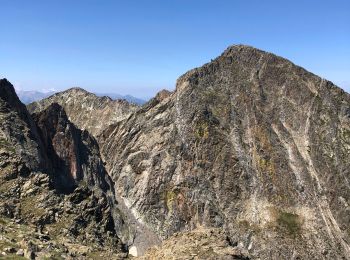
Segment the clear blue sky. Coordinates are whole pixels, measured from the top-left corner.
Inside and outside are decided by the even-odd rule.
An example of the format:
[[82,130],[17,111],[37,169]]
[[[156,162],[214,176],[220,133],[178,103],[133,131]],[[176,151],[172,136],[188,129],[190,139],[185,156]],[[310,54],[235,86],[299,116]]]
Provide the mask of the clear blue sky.
[[163,88],[174,89],[176,78],[191,68],[199,66],[217,56],[230,45],[239,43],[251,45],[285,57],[313,72],[332,81],[350,92],[350,0],[249,0],[212,1],[202,0],[166,0],[130,1],[82,0],[30,1],[0,0],[0,77],[5,77],[22,89],[44,89],[55,88],[60,90],[74,86],[80,86],[91,91],[130,94],[139,97],[150,97]]

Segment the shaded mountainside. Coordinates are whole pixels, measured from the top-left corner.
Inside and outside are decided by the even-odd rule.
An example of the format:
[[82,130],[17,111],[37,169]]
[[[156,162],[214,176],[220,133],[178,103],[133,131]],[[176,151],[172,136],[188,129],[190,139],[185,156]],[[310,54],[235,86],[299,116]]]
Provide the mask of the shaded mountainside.
[[125,246],[120,240],[118,235],[123,236],[123,219],[116,206],[112,183],[103,166],[96,141],[87,132],[77,129],[68,120],[63,109],[57,104],[52,104],[45,110],[31,117],[16,95],[12,85],[6,80],[0,80],[0,116],[1,120],[0,129],[1,136],[0,143],[0,229],[1,233],[0,248],[10,257],[16,253],[23,255],[28,258],[41,257],[93,257],[95,254],[108,257],[123,257],[127,255]]
[[37,114],[33,114],[33,118],[38,127],[39,133],[43,142],[43,147],[50,161],[49,163],[50,171],[54,173],[55,183],[56,189],[63,190],[70,192],[74,189],[79,182],[83,180],[92,187],[96,185],[104,191],[110,190],[111,183],[100,158],[98,146],[94,138],[91,137],[87,131],[82,131],[76,128],[68,119],[62,107],[55,102],[45,110]]
[[176,232],[194,229],[199,226],[224,228],[229,234],[230,240],[243,245],[253,258],[268,259],[312,258],[321,259],[349,258],[350,224],[350,96],[330,82],[316,76],[282,58],[250,47],[238,45],[228,48],[221,56],[202,67],[190,71],[178,79],[175,93],[152,100],[125,120],[109,127],[104,131],[99,140],[101,151],[107,163],[107,169],[116,184],[117,191],[134,213],[136,217],[164,239]]
[[32,103],[27,106],[29,111],[33,113],[41,111],[49,106],[53,103],[57,103],[63,107],[67,114],[70,121],[76,125],[80,130],[87,130],[95,137],[99,135],[104,128],[121,120],[126,118],[134,111],[138,108],[138,106],[127,102],[126,100],[113,100],[107,96],[99,97],[80,88],[70,88],[72,89],[57,93],[47,98],[37,102]]
[[21,158],[24,166],[31,170],[35,170],[45,166],[45,154],[41,147],[41,141],[39,137],[37,128],[26,108],[19,100],[12,85],[5,79],[0,81],[0,118],[1,122],[0,129],[0,141],[2,145],[6,145],[17,152]]

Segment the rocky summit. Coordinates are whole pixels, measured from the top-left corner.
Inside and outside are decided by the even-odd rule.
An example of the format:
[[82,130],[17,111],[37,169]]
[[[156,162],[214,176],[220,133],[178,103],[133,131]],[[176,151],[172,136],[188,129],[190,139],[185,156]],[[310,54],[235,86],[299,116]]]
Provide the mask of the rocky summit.
[[32,113],[43,110],[53,103],[56,103],[62,106],[68,115],[71,122],[72,122],[78,127],[83,130],[88,130],[91,135],[98,136],[105,127],[117,122],[128,117],[128,116],[139,107],[122,99],[113,100],[109,97],[105,96],[100,97],[83,89],[79,88],[72,88],[62,92],[57,93],[43,100],[32,103],[28,105],[28,110]]
[[281,57],[244,45],[236,45],[230,47],[220,56],[209,63],[186,73],[178,79],[174,92],[163,90],[147,103],[140,107],[121,101],[98,97],[81,89],[71,89],[25,107],[19,100],[10,83],[4,79],[0,83],[0,251],[5,257],[56,258],[101,259],[105,257],[116,259],[139,257],[143,259],[350,259],[350,95],[330,82],[315,75]]

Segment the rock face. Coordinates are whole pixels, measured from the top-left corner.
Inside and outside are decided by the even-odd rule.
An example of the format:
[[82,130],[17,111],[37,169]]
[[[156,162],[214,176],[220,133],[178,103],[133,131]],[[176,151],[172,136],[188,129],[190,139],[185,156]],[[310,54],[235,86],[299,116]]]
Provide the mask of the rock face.
[[339,258],[349,258],[350,224],[350,112],[350,96],[330,82],[316,76],[280,57],[250,47],[238,45],[228,48],[221,56],[202,67],[190,71],[178,79],[175,92],[152,100],[126,119],[108,127],[100,137],[101,151],[107,163],[107,169],[116,184],[117,193],[138,219],[164,239],[176,232],[194,229],[199,226],[224,228],[229,234],[230,240],[242,244],[253,258],[267,259],[296,258],[308,259]]
[[55,188],[61,190],[66,189],[68,193],[75,189],[78,183],[83,180],[92,187],[96,185],[104,191],[112,189],[108,174],[106,172],[102,160],[100,159],[98,146],[94,138],[90,136],[88,132],[79,130],[69,121],[63,108],[55,102],[45,110],[37,114],[32,115],[38,127],[41,138],[43,140],[44,148],[50,162],[51,171],[55,180]]
[[[2,236],[0,238],[0,251],[5,250],[4,255],[14,256],[18,250],[27,258],[59,257],[63,255],[67,257],[79,257],[97,254],[108,257],[122,257],[126,256],[125,246],[119,238],[125,234],[122,215],[118,210],[111,180],[106,171],[100,157],[97,142],[87,132],[77,129],[68,119],[63,109],[57,104],[52,104],[45,110],[31,117],[26,108],[19,100],[15,93],[12,85],[6,80],[0,80],[0,116],[1,120],[0,129],[1,136],[0,143],[0,228]],[[8,245],[11,245],[11,250],[6,249]]]
[[16,151],[23,161],[25,167],[31,170],[35,170],[45,165],[45,154],[41,147],[41,142],[39,137],[37,128],[26,108],[19,100],[12,85],[5,78],[0,81],[0,122],[1,120],[0,129],[0,142],[3,146],[7,146],[11,150]]
[[[238,45],[229,48],[219,57],[202,67],[191,70],[179,78],[174,92],[162,91],[142,107],[136,107],[124,102],[97,97],[81,89],[71,89],[29,106],[32,116],[18,100],[10,83],[4,79],[0,83],[0,226],[0,231],[4,230],[6,245],[0,241],[0,248],[4,253],[19,252],[31,257],[59,253],[67,257],[90,258],[118,258],[145,253],[145,259],[350,259],[350,95],[332,84],[280,57],[248,46]],[[37,235],[32,241],[18,241],[17,233],[26,238],[31,231]],[[54,241],[49,247],[44,241]],[[159,245],[146,251],[153,244]]]
[[76,125],[80,130],[88,130],[93,136],[97,137],[105,127],[115,123],[126,118],[134,111],[138,108],[138,106],[127,102],[126,100],[113,100],[107,96],[99,97],[80,88],[72,88],[66,91],[57,93],[48,98],[29,104],[27,109],[32,113],[41,111],[49,106],[53,103],[57,103],[63,107],[68,116],[70,121]]

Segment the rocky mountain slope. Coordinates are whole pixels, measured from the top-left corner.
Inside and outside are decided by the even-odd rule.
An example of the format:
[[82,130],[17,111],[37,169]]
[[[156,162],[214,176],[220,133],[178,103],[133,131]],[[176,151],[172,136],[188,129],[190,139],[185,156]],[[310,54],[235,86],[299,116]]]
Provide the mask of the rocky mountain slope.
[[27,258],[62,257],[86,257],[98,255],[109,257],[124,257],[128,254],[125,247],[118,235],[123,236],[122,214],[116,209],[116,202],[113,190],[113,184],[106,172],[100,157],[96,141],[90,136],[88,132],[77,129],[68,119],[63,109],[57,104],[52,104],[45,110],[31,117],[26,108],[19,100],[11,84],[5,79],[0,81],[0,131],[1,135],[0,146],[0,251],[9,258],[17,252],[18,257],[23,256]]
[[[5,80],[1,81],[0,97],[1,163],[0,202],[3,206],[1,227],[5,232],[6,247],[10,243],[16,249],[22,245],[14,232],[26,238],[31,227],[35,229],[37,247],[26,244],[26,253],[47,254],[100,259],[104,257],[119,258],[143,254],[142,259],[350,259],[350,95],[332,84],[280,57],[248,46],[238,45],[229,48],[220,56],[202,67],[191,70],[179,78],[174,92],[162,91],[154,98],[141,107],[94,96],[81,89],[72,89],[28,106],[31,116],[13,93],[11,85]],[[49,236],[52,245],[40,243],[43,234]]]
[[176,232],[192,230],[199,226],[222,228],[228,232],[230,240],[243,245],[253,259],[331,259],[350,258],[350,228],[350,96],[327,80],[322,79],[282,58],[250,47],[237,45],[228,48],[221,56],[202,67],[190,71],[178,79],[175,92],[157,97],[127,118],[107,128],[99,139],[101,151],[107,164],[107,170],[116,184],[117,192],[139,220],[164,239]]
[[63,107],[67,114],[70,121],[74,123],[80,130],[87,130],[94,136],[98,136],[104,128],[121,120],[126,118],[134,111],[138,108],[138,106],[127,102],[126,100],[113,100],[107,96],[99,97],[80,88],[72,88],[70,89],[56,94],[46,99],[32,103],[28,105],[28,110],[32,113],[40,111],[48,107],[53,103],[57,103]]

